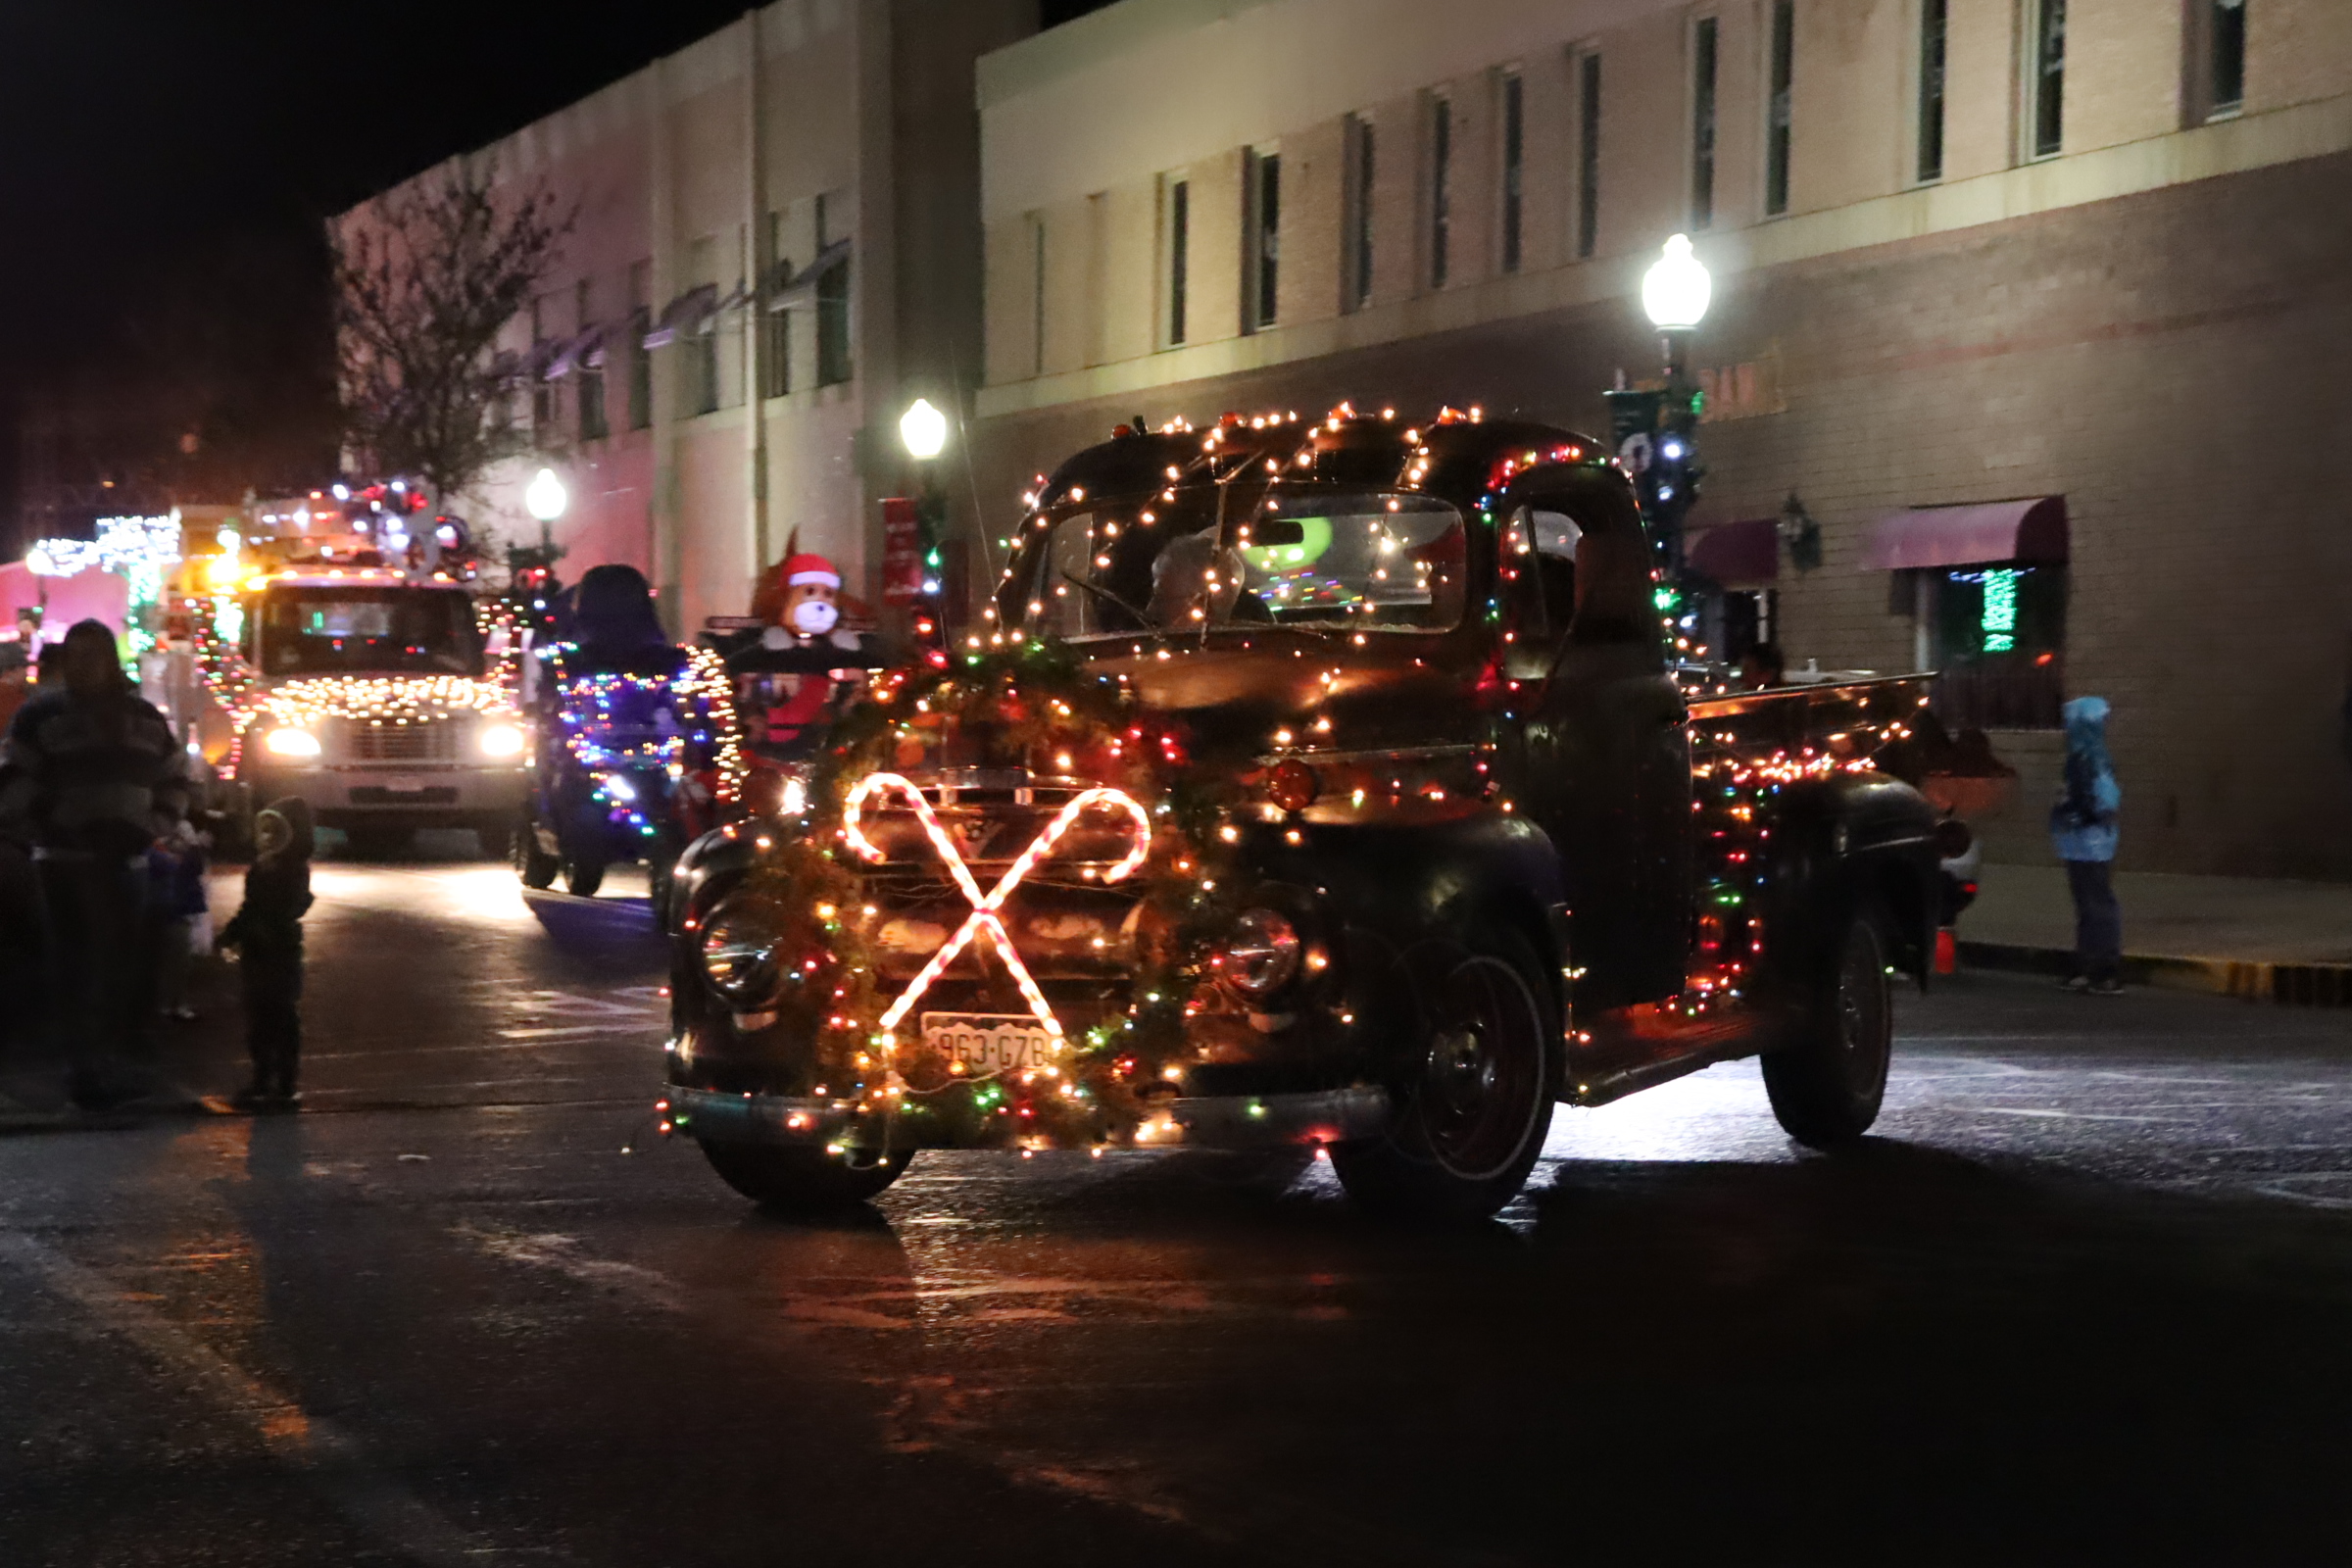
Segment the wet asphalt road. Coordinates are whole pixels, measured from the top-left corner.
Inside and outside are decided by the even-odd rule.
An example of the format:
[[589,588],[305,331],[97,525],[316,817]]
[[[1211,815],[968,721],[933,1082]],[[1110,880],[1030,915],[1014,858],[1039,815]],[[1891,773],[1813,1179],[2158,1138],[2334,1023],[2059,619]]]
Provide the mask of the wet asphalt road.
[[[652,1139],[662,960],[626,903],[524,905],[507,872],[481,863],[333,864],[317,877],[306,1114],[259,1122],[190,1106],[85,1128],[57,1117],[51,1063],[0,1059],[0,1564],[771,1564],[2318,1562],[2352,1554],[2352,1018],[2146,992],[2104,1003],[1986,975],[1905,1005],[1890,1105],[1870,1148],[1837,1159],[1801,1153],[1777,1133],[1751,1063],[1727,1066],[1601,1110],[1562,1112],[1531,1193],[1493,1226],[1450,1235],[1384,1232],[1348,1212],[1324,1167],[1253,1172],[1180,1153],[1076,1159],[928,1155],[862,1220],[817,1229],[761,1219],[710,1175],[692,1147]],[[225,977],[162,1063],[192,1101],[238,1081]]]

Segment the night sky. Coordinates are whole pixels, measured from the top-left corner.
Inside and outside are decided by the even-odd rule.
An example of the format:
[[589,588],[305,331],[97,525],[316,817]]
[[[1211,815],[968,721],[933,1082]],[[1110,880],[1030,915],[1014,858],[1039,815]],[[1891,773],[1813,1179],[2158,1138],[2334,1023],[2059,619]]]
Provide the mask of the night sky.
[[[0,8],[0,208],[11,241],[0,249],[0,295],[13,305],[0,343],[0,397],[12,421],[38,410],[78,409],[94,463],[124,483],[187,490],[304,484],[333,456],[319,220],[453,153],[483,144],[736,19],[742,0],[685,0],[611,5],[526,0],[320,0],[299,5],[104,0],[17,0]],[[0,526],[16,517],[19,442],[0,442]],[[1087,0],[1044,0],[1048,25],[1096,7]],[[193,458],[180,449],[189,429],[198,437]]]

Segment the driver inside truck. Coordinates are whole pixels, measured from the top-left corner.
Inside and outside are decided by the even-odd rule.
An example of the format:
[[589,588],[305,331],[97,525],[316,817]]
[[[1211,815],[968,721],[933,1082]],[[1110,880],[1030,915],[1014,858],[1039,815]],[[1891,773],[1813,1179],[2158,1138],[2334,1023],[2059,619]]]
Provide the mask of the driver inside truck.
[[1217,530],[1212,527],[1171,541],[1152,562],[1152,590],[1146,612],[1152,624],[1168,629],[1235,621],[1269,623],[1275,618],[1261,597],[1246,588],[1247,564],[1239,549],[1217,549]]

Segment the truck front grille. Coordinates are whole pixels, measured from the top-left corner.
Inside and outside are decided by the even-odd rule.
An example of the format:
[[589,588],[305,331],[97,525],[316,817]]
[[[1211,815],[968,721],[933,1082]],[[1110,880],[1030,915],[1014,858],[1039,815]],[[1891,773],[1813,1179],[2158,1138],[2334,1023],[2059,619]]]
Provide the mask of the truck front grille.
[[375,722],[356,723],[350,731],[352,760],[365,762],[408,762],[455,760],[457,749],[456,726],[444,719],[407,724]]

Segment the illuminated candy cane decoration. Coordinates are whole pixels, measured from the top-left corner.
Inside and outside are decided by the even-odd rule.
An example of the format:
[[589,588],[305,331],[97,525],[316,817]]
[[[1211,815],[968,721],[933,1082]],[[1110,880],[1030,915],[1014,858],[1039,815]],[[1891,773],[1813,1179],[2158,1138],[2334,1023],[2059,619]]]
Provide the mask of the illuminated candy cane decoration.
[[893,1031],[936,980],[978,935],[987,934],[1033,1011],[1057,1043],[1064,1038],[1063,1030],[996,912],[1037,864],[1050,856],[1085,811],[1099,807],[1125,812],[1134,830],[1127,856],[1101,874],[1104,883],[1118,882],[1136,870],[1149,855],[1151,820],[1143,806],[1122,791],[1102,786],[1075,796],[1011,864],[994,889],[984,895],[959,851],[915,784],[901,775],[877,772],[861,780],[845,803],[843,834],[853,850],[867,860],[879,862],[886,857],[862,832],[862,815],[869,803],[886,794],[901,797],[909,807],[972,908],[964,923],[941,948],[879,1021],[882,1031]]

